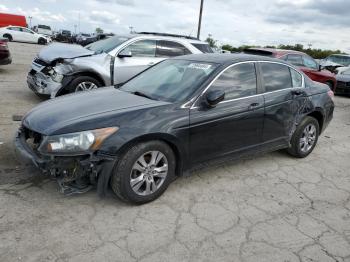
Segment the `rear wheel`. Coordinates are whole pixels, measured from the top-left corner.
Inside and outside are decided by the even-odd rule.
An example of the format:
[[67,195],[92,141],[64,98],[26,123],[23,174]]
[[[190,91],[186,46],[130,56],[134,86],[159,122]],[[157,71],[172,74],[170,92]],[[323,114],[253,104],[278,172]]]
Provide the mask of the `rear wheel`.
[[171,148],[165,143],[161,141],[147,141],[149,142],[140,143],[130,148],[120,159],[114,169],[111,181],[111,185],[112,189],[119,198],[124,201],[139,204],[147,203],[156,199],[167,189],[168,185],[172,182],[175,175],[175,167],[176,161],[175,156]]
[[3,36],[3,37],[8,39],[8,41],[12,41],[13,39],[11,35],[10,34],[6,34],[4,35]]
[[291,147],[287,150],[289,154],[299,158],[303,158],[308,156],[312,152],[316,145],[318,140],[319,132],[319,124],[317,120],[313,117],[307,116],[300,124],[297,128],[292,137],[291,142]]

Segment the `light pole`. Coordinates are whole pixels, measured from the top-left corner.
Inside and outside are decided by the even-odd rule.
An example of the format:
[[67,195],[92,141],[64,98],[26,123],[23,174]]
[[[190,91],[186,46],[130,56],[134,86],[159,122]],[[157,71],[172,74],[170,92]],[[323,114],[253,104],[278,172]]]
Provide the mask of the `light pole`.
[[28,16],[30,29],[32,28],[32,22],[31,22],[33,17],[32,16]]
[[198,40],[200,38],[201,24],[202,18],[203,4],[204,0],[201,0],[200,7],[199,18],[198,27],[197,36]]

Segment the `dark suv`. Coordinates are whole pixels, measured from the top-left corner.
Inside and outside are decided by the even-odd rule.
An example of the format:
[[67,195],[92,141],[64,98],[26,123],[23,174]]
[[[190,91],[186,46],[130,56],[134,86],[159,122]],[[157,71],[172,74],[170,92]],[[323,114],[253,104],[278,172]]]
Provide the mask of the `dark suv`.
[[314,150],[320,134],[327,126],[332,118],[334,106],[332,99],[333,93],[327,85],[314,82],[292,66],[279,60],[256,56],[221,54],[201,54],[184,56],[163,61],[135,77],[119,88],[106,88],[58,98],[41,104],[28,113],[24,118],[16,139],[17,148],[25,158],[43,170],[57,178],[63,191],[69,193],[83,192],[96,185],[99,192],[103,192],[109,184],[117,195],[123,200],[138,203],[145,203],[153,200],[160,196],[174,179],[198,164],[220,157],[241,157],[249,153],[265,152],[285,148],[293,156],[302,158],[307,156]]
[[290,63],[298,67],[310,78],[315,81],[326,84],[334,91],[336,87],[337,81],[334,74],[327,70],[322,70],[321,66],[311,57],[306,54],[302,52],[290,50],[275,49],[265,48],[250,48],[243,51],[248,54],[263,55],[276,58],[281,59]]

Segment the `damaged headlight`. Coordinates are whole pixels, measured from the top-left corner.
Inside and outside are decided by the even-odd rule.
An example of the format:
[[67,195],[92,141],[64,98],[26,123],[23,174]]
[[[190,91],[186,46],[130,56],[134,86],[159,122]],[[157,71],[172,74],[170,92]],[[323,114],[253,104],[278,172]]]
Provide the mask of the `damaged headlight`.
[[43,142],[39,147],[39,151],[45,153],[62,153],[67,154],[71,153],[75,154],[91,152],[99,149],[102,144],[104,140],[114,133],[118,131],[119,127],[111,127],[105,128],[92,130],[73,133],[51,136],[46,137]]
[[62,80],[64,76],[56,71],[57,70],[51,69],[49,73],[50,73],[52,80],[59,83],[63,81]]

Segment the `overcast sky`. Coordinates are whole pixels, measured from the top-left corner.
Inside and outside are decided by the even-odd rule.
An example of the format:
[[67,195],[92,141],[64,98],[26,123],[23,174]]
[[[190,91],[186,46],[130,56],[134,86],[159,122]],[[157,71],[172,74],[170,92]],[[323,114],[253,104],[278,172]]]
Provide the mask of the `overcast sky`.
[[[228,43],[235,46],[244,44],[253,45],[264,45],[291,44],[300,43],[306,45],[311,44],[316,48],[340,49],[350,53],[350,0],[204,0],[202,31],[201,38],[205,38],[210,34],[221,43]],[[85,32],[92,32],[96,27],[100,27],[106,31],[117,33],[129,33],[129,26],[133,26],[135,31],[150,31],[176,33],[196,36],[200,0],[64,0],[0,0],[0,11],[5,12],[22,14],[33,17],[31,25],[46,24],[56,29],[66,29],[74,31],[74,24],[78,25],[80,15],[80,31]]]

